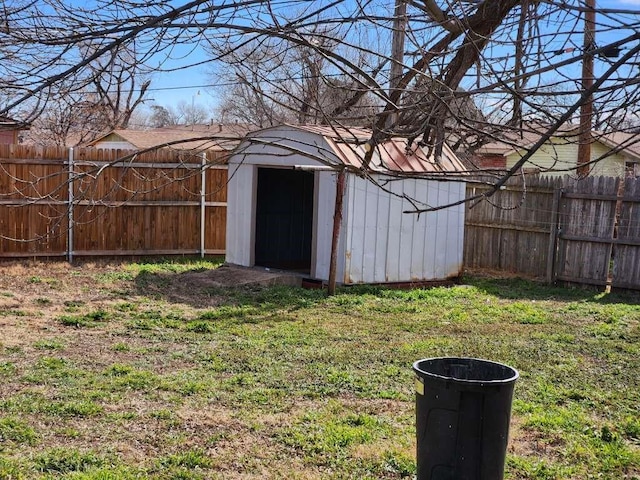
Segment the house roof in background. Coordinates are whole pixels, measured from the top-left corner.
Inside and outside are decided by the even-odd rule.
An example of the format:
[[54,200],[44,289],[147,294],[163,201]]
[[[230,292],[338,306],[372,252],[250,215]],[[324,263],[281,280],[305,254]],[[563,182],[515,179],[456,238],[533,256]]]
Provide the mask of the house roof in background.
[[[468,170],[448,146],[444,144],[442,159],[436,160],[426,147],[421,147],[414,143],[409,149],[405,138],[393,138],[377,145],[368,169],[380,173],[459,173]],[[344,165],[358,169],[363,168],[367,144],[372,134],[370,130],[359,128],[348,128],[312,125],[298,126],[284,125],[276,127],[271,127],[254,133],[263,140],[276,142],[285,138],[285,131],[295,130],[312,133],[323,137],[335,155]],[[246,139],[251,142],[251,134]]]
[[19,129],[22,130],[26,130],[30,128],[29,124],[9,118],[10,117],[0,116],[0,130],[15,130]]
[[[507,156],[520,150],[532,147],[546,132],[549,126],[534,122],[525,124],[521,130],[513,129],[503,134],[503,140],[495,140],[477,149],[475,153],[479,155],[494,155]],[[592,131],[593,140],[601,143],[614,151],[623,153],[636,159],[640,159],[640,135],[624,132],[611,132],[607,133]],[[566,123],[556,131],[552,138],[570,138],[575,140],[578,134],[579,125]]]
[[223,125],[219,124],[201,124],[203,125],[176,126],[142,130],[128,129],[117,129],[89,143],[89,146],[94,146],[100,142],[119,141],[128,142],[137,149],[147,149],[157,147],[163,147],[184,150],[204,150],[227,151],[232,150],[247,133],[256,127],[240,124]]
[[628,156],[632,157],[636,160],[640,160],[640,135],[626,132],[615,132],[604,134],[596,134],[594,131],[595,138],[606,146],[617,152],[619,151]]

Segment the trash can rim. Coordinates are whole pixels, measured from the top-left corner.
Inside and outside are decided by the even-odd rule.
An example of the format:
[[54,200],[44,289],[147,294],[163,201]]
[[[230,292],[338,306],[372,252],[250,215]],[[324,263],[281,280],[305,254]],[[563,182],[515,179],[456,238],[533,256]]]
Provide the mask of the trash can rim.
[[[447,382],[465,383],[473,385],[500,384],[507,384],[515,382],[519,377],[519,372],[514,367],[497,362],[489,360],[471,357],[430,357],[418,360],[413,363],[413,367],[414,371],[428,376],[429,378],[441,380]],[[487,380],[465,379],[441,375],[434,373],[425,371],[419,367],[420,363],[428,361],[437,361],[440,360],[470,360],[483,363],[496,365],[511,370],[514,374],[504,379]]]

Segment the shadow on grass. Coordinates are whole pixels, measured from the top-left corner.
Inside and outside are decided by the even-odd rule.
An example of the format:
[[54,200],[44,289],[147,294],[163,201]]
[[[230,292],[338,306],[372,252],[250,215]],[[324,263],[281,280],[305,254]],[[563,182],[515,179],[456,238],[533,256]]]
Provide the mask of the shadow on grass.
[[504,299],[541,300],[548,300],[574,302],[578,301],[602,304],[640,304],[640,292],[626,290],[614,291],[610,293],[605,293],[603,287],[589,286],[576,286],[572,285],[562,286],[554,286],[530,280],[517,278],[495,278],[469,277],[464,279],[466,284],[471,285],[488,294]]
[[[158,268],[154,264],[143,265],[134,277],[134,288],[137,294],[176,303],[182,303],[197,308],[239,307],[259,309],[263,314],[271,311],[288,310],[311,307],[325,300],[327,290],[315,289],[307,289],[282,285],[264,285],[247,283],[256,272],[249,269],[239,270],[238,277],[223,275],[224,281],[221,285],[219,273],[223,273],[226,267],[212,268],[204,268],[195,262],[186,270],[181,266],[170,263]],[[464,283],[477,289],[481,292],[504,299],[541,301],[548,300],[563,302],[585,302],[601,304],[640,304],[640,292],[627,291],[604,293],[602,287],[549,286],[544,283],[518,278],[495,278],[470,276],[464,278]],[[372,285],[341,287],[337,293],[353,295],[394,296],[388,287]]]

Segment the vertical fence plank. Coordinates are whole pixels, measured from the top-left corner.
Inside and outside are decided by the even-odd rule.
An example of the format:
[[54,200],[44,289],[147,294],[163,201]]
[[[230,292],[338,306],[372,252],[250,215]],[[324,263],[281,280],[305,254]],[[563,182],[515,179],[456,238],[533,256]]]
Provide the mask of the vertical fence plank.
[[614,250],[612,288],[640,288],[640,178],[627,178],[624,183],[623,198],[620,210],[616,246]]
[[558,229],[559,210],[562,197],[563,189],[561,188],[556,188],[554,192],[551,215],[549,238],[549,249],[547,255],[547,283],[554,283],[555,279],[555,268],[557,247]]
[[[497,192],[487,200],[466,208],[465,230],[465,267],[470,268],[506,271],[539,278],[546,278],[548,274],[547,257],[549,253],[550,215],[553,209],[554,189],[557,182],[539,177],[528,177],[525,182],[522,178],[509,179],[503,190]],[[469,196],[489,189],[481,183],[473,183],[468,186],[467,191]]]

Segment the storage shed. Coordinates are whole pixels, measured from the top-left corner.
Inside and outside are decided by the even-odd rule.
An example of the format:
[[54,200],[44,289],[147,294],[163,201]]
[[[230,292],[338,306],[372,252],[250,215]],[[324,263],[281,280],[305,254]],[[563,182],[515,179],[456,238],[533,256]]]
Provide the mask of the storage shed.
[[226,257],[227,263],[244,266],[259,266],[293,270],[318,280],[327,281],[329,277],[339,170],[343,170],[344,192],[342,214],[336,246],[336,279],[342,284],[437,281],[459,276],[462,268],[464,221],[464,204],[419,215],[402,212],[427,205],[433,207],[460,201],[465,197],[465,184],[460,174],[465,168],[447,146],[438,162],[428,157],[426,149],[416,146],[408,149],[405,139],[392,139],[376,147],[369,166],[362,168],[370,131],[353,129],[345,130],[322,126],[292,126],[284,125],[254,132],[245,138],[231,156],[229,162]]

